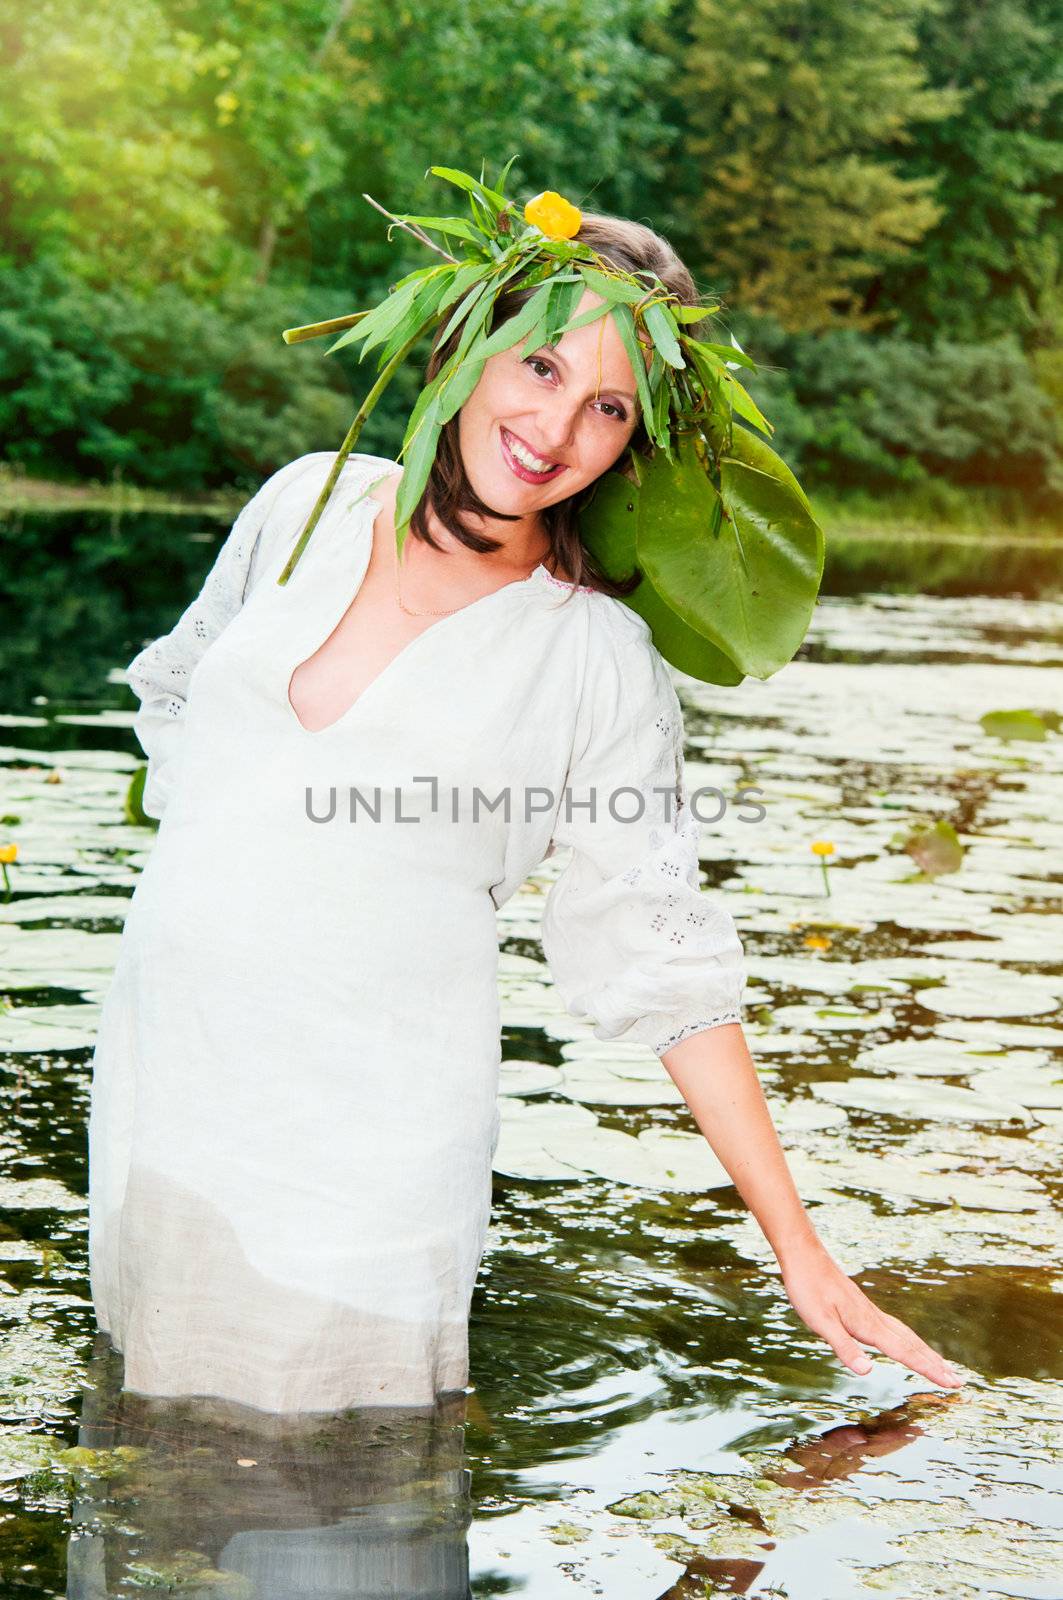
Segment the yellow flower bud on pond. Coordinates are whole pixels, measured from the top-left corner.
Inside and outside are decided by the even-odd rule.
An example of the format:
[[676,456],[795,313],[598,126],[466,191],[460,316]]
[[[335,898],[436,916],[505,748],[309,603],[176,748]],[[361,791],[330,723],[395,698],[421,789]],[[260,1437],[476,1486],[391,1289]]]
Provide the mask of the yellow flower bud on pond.
[[546,190],[527,202],[524,209],[525,220],[537,227],[549,238],[562,239],[572,239],[580,228],[582,217],[580,210],[555,191]]
[[4,845],[0,846],[0,863],[6,864],[12,863],[17,859],[18,851],[18,846],[14,843],[9,843]]
[[823,857],[833,854],[835,848],[833,844],[827,841],[816,841],[811,844],[811,850],[816,854]]

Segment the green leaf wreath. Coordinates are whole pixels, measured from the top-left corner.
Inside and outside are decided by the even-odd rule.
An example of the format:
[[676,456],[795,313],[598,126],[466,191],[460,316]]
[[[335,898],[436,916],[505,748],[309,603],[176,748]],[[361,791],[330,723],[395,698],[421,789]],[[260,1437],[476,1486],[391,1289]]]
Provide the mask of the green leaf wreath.
[[[727,343],[701,335],[720,305],[684,305],[653,272],[627,273],[577,238],[580,210],[551,190],[520,206],[502,192],[513,156],[494,187],[454,168],[433,166],[428,171],[466,192],[470,216],[429,216],[388,212],[368,195],[363,197],[444,259],[409,273],[373,309],[283,332],[286,343],[341,332],[327,353],[358,342],[360,360],[377,350],[377,378],[362,404],[278,582],[286,584],[316,526],[366,420],[398,367],[425,336],[445,325],[441,343],[461,329],[455,350],[419,395],[404,431],[395,515],[398,554],[428,480],[441,430],[473,393],[488,358],[523,341],[522,357],[605,315],[612,315],[634,372],[650,454],[631,449],[595,486],[580,514],[580,539],[606,575],[622,579],[638,564],[643,580],[622,601],[643,617],[662,656],[681,671],[703,681],[733,685],[748,675],[765,679],[791,660],[805,637],[819,590],[824,560],[824,534],[794,474],[764,440],[774,431],[734,373],[757,366],[730,335]],[[517,314],[489,333],[494,305],[501,293],[536,288]],[[574,310],[587,289],[603,302],[578,316]],[[452,249],[435,244],[426,230],[445,236]]]

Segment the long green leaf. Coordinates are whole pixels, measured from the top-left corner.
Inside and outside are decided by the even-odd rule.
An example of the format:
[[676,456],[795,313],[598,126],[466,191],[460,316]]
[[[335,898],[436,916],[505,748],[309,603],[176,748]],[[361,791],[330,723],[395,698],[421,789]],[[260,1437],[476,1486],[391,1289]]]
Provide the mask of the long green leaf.
[[491,269],[489,264],[482,262],[467,262],[455,269],[451,269],[453,276],[445,294],[439,303],[439,310],[444,311],[464,297],[472,287],[484,277]]
[[445,280],[438,278],[431,283],[426,285],[416,297],[403,321],[392,331],[383,347],[378,364],[382,369],[415,333],[419,337],[429,330],[439,315],[438,306],[446,287]]
[[485,267],[479,280],[474,283],[465,297],[453,312],[440,337],[440,343],[445,343],[476,304],[486,298],[493,302],[495,287],[493,270]]
[[718,305],[708,307],[685,305],[679,305],[672,308],[677,319],[685,324],[700,322],[713,315],[720,309]]
[[686,366],[679,342],[675,323],[668,309],[661,304],[651,302],[644,307],[642,315],[646,328],[665,361],[674,368],[682,368]]
[[476,347],[469,354],[450,380],[443,385],[438,413],[440,422],[444,424],[452,418],[471,396],[482,375],[484,362],[477,352],[480,347]]
[[662,448],[668,438],[668,419],[671,396],[670,387],[665,380],[664,361],[659,350],[655,349],[649,377],[650,387],[655,397],[652,418],[652,426],[648,426],[647,430],[656,444]]
[[460,170],[441,166],[432,166],[428,169],[433,175],[438,176],[488,203],[495,217],[505,204],[505,196],[490,188]]
[[548,283],[538,289],[533,297],[526,302],[516,314],[494,330],[486,342],[482,352],[486,358],[502,350],[511,348],[540,324],[544,316],[550,291]]
[[[420,284],[410,282],[402,289],[388,295],[352,332],[358,333],[361,340],[360,363],[370,350],[387,338],[401,322],[416,299]],[[342,338],[333,349],[346,342]]]
[[574,330],[591,323],[609,314],[612,308],[608,302],[603,302],[585,311],[574,317],[560,330],[561,334]]
[[403,468],[396,499],[395,517],[398,553],[401,557],[406,528],[426,486],[438,443],[441,426],[438,416],[439,397],[437,392],[415,425],[412,416],[400,452]]
[[635,378],[644,420],[652,422],[653,414],[653,395],[649,385],[642,348],[638,340],[633,313],[627,304],[613,304],[612,314],[633,370]]
[[395,220],[431,229],[437,232],[462,238],[482,248],[484,242],[482,233],[465,219],[452,216],[427,216],[404,213],[391,213]]
[[580,270],[587,287],[611,303],[637,304],[645,298],[646,291],[638,288],[622,279],[609,276],[586,264],[581,264]]
[[[363,316],[355,326],[348,330],[328,347],[326,355],[355,342],[364,342],[368,337],[375,346],[403,317],[409,305],[413,303],[423,283],[428,282],[428,275],[423,273],[408,276],[400,287],[396,287],[380,302]],[[433,267],[429,272],[433,274],[441,269]],[[443,271],[453,271],[449,266],[444,266]]]
[[770,437],[774,430],[773,425],[765,418],[741,384],[729,373],[725,373],[722,378],[726,386],[725,392],[729,394],[736,412]]
[[701,351],[718,358],[724,363],[730,362],[757,371],[757,363],[744,352],[723,344],[693,340],[692,336],[686,335],[688,343],[696,343]]
[[543,343],[551,345],[557,344],[584,291],[583,279],[578,274],[555,277],[551,282],[549,306]]

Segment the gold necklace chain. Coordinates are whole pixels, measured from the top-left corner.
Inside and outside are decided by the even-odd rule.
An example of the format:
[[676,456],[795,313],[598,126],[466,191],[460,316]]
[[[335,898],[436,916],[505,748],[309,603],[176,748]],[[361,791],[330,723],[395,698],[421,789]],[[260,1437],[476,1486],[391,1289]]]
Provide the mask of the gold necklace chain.
[[431,610],[415,611],[408,607],[402,599],[399,575],[399,566],[397,561],[395,571],[395,588],[398,605],[406,614],[413,616],[436,615],[449,615],[462,608],[458,607],[447,610]]
[[[453,614],[457,611],[465,608],[464,606],[440,610],[413,610],[406,605],[402,598],[400,580],[400,559],[396,553],[395,580],[395,587],[396,597],[399,607],[407,614],[413,616],[423,616],[428,615],[439,616]],[[533,571],[537,570],[542,563],[537,563]]]

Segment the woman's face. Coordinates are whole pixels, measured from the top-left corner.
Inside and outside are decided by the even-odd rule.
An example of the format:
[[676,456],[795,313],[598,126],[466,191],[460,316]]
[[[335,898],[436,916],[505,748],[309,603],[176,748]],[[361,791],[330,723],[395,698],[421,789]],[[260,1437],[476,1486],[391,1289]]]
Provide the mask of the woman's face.
[[[564,335],[555,347],[545,345],[522,361],[523,340],[489,358],[475,390],[459,413],[459,441],[464,467],[474,490],[487,504],[504,513],[532,516],[544,507],[569,498],[609,469],[624,452],[639,420],[634,372],[610,313]],[[578,314],[602,303],[601,297],[586,290],[578,305]]]

